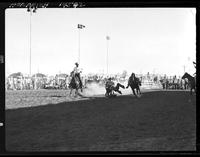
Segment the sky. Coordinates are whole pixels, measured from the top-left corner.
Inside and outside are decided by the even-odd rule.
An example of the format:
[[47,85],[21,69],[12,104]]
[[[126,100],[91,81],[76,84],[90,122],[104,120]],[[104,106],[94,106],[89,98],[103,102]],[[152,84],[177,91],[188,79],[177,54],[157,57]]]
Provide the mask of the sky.
[[[171,75],[183,75],[184,69],[192,75],[195,71],[192,61],[196,61],[196,8],[38,8],[36,12],[31,14],[24,8],[6,9],[5,24],[5,37],[6,76],[15,72],[21,72],[25,74],[30,74],[30,48],[31,50],[31,75],[38,72],[50,75],[54,75],[60,73],[68,73],[73,70],[75,64],[78,60],[79,49],[80,47],[80,66],[83,70],[83,74],[94,73],[99,73],[112,74],[121,73],[125,70],[129,73],[133,72],[137,74],[141,73],[146,74],[147,72]],[[79,30],[76,26],[80,23],[86,27]],[[106,36],[110,36],[110,40],[106,40]],[[30,21],[31,23],[31,32],[30,29]]]

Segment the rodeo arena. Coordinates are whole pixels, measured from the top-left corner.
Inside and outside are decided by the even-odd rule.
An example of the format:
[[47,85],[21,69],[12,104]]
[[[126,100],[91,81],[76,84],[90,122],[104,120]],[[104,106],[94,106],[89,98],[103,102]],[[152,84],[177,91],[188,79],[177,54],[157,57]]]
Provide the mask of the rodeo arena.
[[[83,95],[79,92],[70,88],[70,82],[73,80],[71,74],[66,74],[62,73],[54,76],[49,76],[41,73],[37,73],[30,77],[25,75],[20,72],[14,73],[9,75],[6,79],[6,88],[7,94],[20,93],[26,94],[26,92],[32,95],[42,92],[43,93],[61,94],[60,96],[65,95],[70,100],[85,98],[88,96],[97,96],[114,97],[118,95],[122,95],[122,92],[119,90],[114,88],[117,84],[121,85],[121,88],[124,89],[124,94],[129,94],[133,93],[138,99],[141,95],[140,93],[134,94],[135,90],[129,91],[125,88],[129,81],[129,76],[125,70],[120,74],[113,75],[99,74],[89,74],[82,77],[80,71],[80,77],[82,84],[82,92],[84,91]],[[191,89],[188,78],[183,78],[180,76],[173,76],[150,74],[149,72],[146,74],[135,74],[135,76],[138,80],[138,89],[144,91],[161,90],[188,91]],[[18,103],[14,105],[9,103],[10,99],[8,100],[6,107],[8,109],[35,106],[43,104],[45,105],[47,103],[31,104],[32,103],[27,104],[21,103],[22,98]],[[51,97],[60,97],[58,95]],[[54,100],[50,100],[49,103],[52,101],[54,102]],[[135,89],[137,90],[137,86]]]
[[[165,151],[196,150],[195,116],[196,96],[195,92],[190,90],[192,89],[190,77],[158,75],[148,73],[143,75],[135,74],[135,78],[138,78],[138,85],[140,92],[136,86],[136,91],[127,88],[130,77],[125,71],[120,75],[110,75],[92,74],[85,76],[81,76],[82,84],[82,93],[79,88],[77,95],[75,90],[71,89],[70,84],[73,76],[69,74],[58,74],[54,76],[50,76],[39,73],[35,74],[30,78],[21,73],[17,72],[10,75],[6,78],[6,117],[7,125],[6,129],[7,149],[11,150],[40,151],[132,151]],[[111,87],[107,84],[111,81]]]
[[[96,152],[102,152],[139,151],[196,151],[196,73],[191,73],[184,69],[182,74],[173,75],[161,74],[153,72],[138,73],[134,71],[125,70],[115,74],[103,73],[92,73],[85,74],[82,68],[82,63],[76,60],[70,73],[60,72],[55,75],[50,75],[39,71],[30,75],[19,71],[12,73],[7,73],[5,80],[6,142],[6,150],[13,152],[70,152],[82,152],[87,151]],[[190,64],[196,72],[196,61],[190,60]],[[78,25],[79,30],[84,25]]]

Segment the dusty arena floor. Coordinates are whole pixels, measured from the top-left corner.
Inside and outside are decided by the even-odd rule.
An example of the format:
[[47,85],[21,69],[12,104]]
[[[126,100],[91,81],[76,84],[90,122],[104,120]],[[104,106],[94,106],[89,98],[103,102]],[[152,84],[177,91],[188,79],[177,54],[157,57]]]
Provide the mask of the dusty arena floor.
[[[131,95],[124,95],[113,98],[106,98],[102,96],[92,96],[75,101],[71,98],[66,97],[66,91],[56,90],[41,90],[34,93],[29,93],[32,91],[6,91],[6,150],[9,151],[196,151],[196,95],[191,96],[188,91],[162,91],[144,92],[140,98],[136,98]],[[32,107],[25,108],[27,105]]]

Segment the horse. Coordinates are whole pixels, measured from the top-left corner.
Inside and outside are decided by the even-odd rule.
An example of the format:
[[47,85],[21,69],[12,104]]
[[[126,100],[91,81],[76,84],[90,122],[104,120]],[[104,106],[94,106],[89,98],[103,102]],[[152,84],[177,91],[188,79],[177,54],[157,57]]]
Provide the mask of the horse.
[[190,93],[192,96],[192,92],[193,88],[196,94],[196,77],[191,76],[191,75],[186,72],[182,77],[182,79],[183,79],[187,78],[188,79],[188,83],[190,87]]
[[107,83],[105,89],[106,87],[106,91],[105,96],[108,97],[116,96],[114,93],[114,91],[120,93],[118,94],[122,94],[122,93],[119,89],[120,87],[124,89],[126,88],[121,84],[119,83],[118,82],[116,86],[108,86]]
[[[141,94],[140,87],[138,86],[141,86],[141,80],[140,82],[139,78],[135,77],[134,81],[133,79],[129,78],[128,84],[126,88],[128,88],[130,86],[134,95],[137,97],[137,96],[140,92],[140,96]],[[136,88],[137,94],[136,96],[135,90]]]
[[76,76],[71,73],[70,77],[71,75],[71,80],[69,84],[70,93],[70,97],[74,88],[75,90],[75,98],[78,94],[79,95],[81,96],[81,95],[78,91],[80,88],[82,91],[82,85],[80,81]]

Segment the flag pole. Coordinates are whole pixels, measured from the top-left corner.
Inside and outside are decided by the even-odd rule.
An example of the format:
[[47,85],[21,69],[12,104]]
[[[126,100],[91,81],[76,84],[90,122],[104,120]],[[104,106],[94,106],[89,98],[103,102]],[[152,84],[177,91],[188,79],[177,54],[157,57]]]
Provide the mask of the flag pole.
[[78,33],[78,62],[80,66],[80,29],[86,28],[85,27],[85,26],[81,24],[78,24],[78,30],[79,28]]
[[78,30],[78,62],[80,66],[80,28],[78,28],[79,32]]
[[110,37],[108,36],[106,36],[107,42],[107,53],[106,62],[107,66],[106,64],[107,68],[107,77],[108,75],[108,53],[109,41]]
[[31,23],[32,25],[31,21],[32,11],[30,11],[30,59],[29,72],[30,78],[31,76],[31,45],[32,47],[31,42],[31,30],[32,32]]
[[107,40],[107,77],[108,75],[108,38]]

